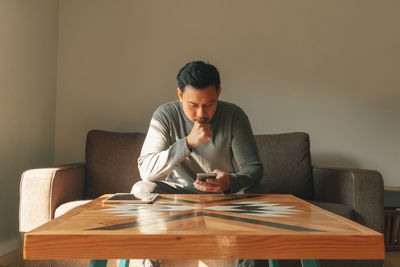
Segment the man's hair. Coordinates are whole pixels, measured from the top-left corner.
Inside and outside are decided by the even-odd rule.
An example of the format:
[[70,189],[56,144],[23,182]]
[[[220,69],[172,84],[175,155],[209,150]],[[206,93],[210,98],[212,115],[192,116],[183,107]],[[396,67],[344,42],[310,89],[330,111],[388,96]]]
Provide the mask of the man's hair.
[[220,78],[219,73],[216,67],[210,64],[203,61],[193,61],[186,64],[179,72],[177,76],[178,84],[182,94],[186,85],[194,86],[197,89],[202,89],[210,86],[215,85],[217,92],[220,86]]

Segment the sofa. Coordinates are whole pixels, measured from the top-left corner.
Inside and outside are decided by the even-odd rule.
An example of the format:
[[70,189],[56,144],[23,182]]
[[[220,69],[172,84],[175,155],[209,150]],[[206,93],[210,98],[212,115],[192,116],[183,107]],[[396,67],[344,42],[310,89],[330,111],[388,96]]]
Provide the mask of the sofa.
[[[140,180],[137,161],[145,137],[145,133],[121,133],[96,130],[92,130],[87,134],[86,141],[85,162],[45,168],[27,170],[22,174],[20,188],[19,229],[21,236],[21,254],[20,258],[21,266],[51,266],[55,267],[66,266],[88,266],[89,260],[52,260],[42,261],[22,260],[24,233],[33,229],[72,209],[104,194],[130,191],[134,183]],[[379,172],[371,170],[340,168],[327,168],[312,166],[311,160],[309,134],[296,132],[293,133],[271,134],[254,135],[264,167],[263,179],[256,186],[247,189],[246,193],[269,193],[292,194],[327,210],[348,218],[377,231],[383,232],[383,179]],[[176,260],[162,261],[164,266],[233,266],[233,261],[207,259],[202,261],[201,265],[198,259],[180,261]],[[321,260],[321,267],[338,266],[342,267],[349,266],[376,267],[384,265],[382,261],[376,260]],[[280,261],[280,266],[301,266],[300,261],[286,261]],[[117,265],[117,261],[109,261],[109,266]],[[268,266],[268,262],[261,262],[260,266]]]

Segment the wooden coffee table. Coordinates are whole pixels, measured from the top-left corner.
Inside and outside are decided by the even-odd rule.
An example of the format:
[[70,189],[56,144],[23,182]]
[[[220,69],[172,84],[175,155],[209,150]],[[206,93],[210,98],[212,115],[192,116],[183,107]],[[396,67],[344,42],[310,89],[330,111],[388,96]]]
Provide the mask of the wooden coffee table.
[[[91,266],[104,266],[108,261],[104,259],[269,259],[272,266],[280,259],[302,259],[304,266],[319,266],[319,259],[384,259],[384,242],[382,234],[347,219],[324,210],[291,195],[248,195],[195,194],[187,195],[161,194],[154,204],[128,205],[103,205],[102,201],[107,195],[101,197],[75,209],[25,234],[24,259],[92,259]],[[127,265],[130,261],[122,260],[119,265]]]

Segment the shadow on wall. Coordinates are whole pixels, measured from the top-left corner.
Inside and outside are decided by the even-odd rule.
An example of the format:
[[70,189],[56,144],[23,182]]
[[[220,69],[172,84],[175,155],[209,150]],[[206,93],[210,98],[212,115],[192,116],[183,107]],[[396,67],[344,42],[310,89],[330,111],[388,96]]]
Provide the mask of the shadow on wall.
[[361,168],[361,164],[355,159],[347,156],[343,154],[331,153],[312,153],[311,157],[313,166],[322,167],[328,167],[349,168]]

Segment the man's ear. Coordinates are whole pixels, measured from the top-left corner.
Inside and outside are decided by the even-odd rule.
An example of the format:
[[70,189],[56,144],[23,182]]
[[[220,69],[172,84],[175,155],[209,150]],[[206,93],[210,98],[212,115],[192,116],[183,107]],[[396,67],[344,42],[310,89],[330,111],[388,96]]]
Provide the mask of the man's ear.
[[182,103],[183,99],[183,94],[179,87],[178,86],[177,91],[178,97],[181,103]]
[[217,93],[217,96],[218,98],[221,92],[221,86],[220,86]]

